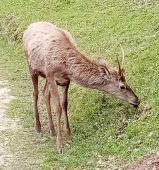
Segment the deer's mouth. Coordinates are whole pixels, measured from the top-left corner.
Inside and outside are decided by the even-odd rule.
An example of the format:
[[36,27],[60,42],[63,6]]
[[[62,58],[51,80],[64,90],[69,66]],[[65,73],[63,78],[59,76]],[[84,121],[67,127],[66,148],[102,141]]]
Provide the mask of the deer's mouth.
[[129,102],[133,107],[138,108],[138,107],[140,103],[139,99],[138,101],[134,102]]

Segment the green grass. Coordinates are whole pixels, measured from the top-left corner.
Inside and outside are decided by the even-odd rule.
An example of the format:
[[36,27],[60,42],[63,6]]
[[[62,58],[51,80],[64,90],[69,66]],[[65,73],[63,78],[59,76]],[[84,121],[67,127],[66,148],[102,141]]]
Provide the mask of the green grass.
[[[6,0],[1,2],[0,11],[0,33],[1,37],[0,44],[0,78],[9,80],[13,95],[16,96],[16,100],[12,102],[8,111],[8,116],[19,118],[22,128],[17,132],[10,135],[12,138],[10,145],[12,151],[15,157],[15,161],[12,165],[14,169],[58,169],[62,168],[71,169],[84,169],[82,168],[92,169],[96,166],[99,154],[104,158],[110,155],[113,155],[123,162],[130,162],[151,151],[159,148],[159,113],[159,102],[158,98],[159,94],[159,88],[158,84],[159,76],[159,63],[158,59],[159,51],[159,26],[158,22],[159,18],[159,1],[151,1],[147,5],[141,0],[140,3],[135,3],[131,0],[126,1],[122,0],[104,0],[100,1],[94,0],[90,1],[86,0],[66,0],[54,1],[20,0]],[[141,106],[140,111],[136,111],[127,104],[119,101],[106,94],[93,90],[83,88],[76,85],[72,84],[69,91],[69,117],[74,140],[71,148],[66,148],[64,155],[58,155],[56,152],[55,142],[51,141],[48,136],[46,113],[42,100],[40,109],[45,140],[36,139],[34,135],[34,123],[32,97],[32,87],[24,55],[22,49],[22,43],[21,39],[23,31],[30,23],[41,20],[49,21],[71,32],[76,41],[81,52],[92,58],[101,56],[107,60],[115,66],[116,55],[120,54],[119,44],[123,46],[126,54],[125,63],[127,80],[141,100]]]

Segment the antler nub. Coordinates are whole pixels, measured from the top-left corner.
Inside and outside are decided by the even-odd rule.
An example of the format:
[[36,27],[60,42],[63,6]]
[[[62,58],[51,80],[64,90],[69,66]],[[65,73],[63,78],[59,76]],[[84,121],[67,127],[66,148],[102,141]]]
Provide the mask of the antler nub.
[[119,74],[122,75],[123,75],[124,67],[124,59],[125,53],[124,55],[124,50],[121,46],[122,57],[121,64],[118,57],[117,58],[118,65],[119,69]]
[[122,56],[121,69],[124,69],[124,59],[125,55],[123,47],[121,47],[122,55]]
[[117,57],[117,61],[119,69],[119,72],[121,72],[121,68],[118,56]]

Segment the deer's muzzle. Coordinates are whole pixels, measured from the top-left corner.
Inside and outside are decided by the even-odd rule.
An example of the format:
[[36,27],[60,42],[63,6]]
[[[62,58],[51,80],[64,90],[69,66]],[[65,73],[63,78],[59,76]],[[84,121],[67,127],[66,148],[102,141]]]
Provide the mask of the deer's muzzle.
[[131,105],[133,105],[133,107],[137,108],[139,106],[140,102],[140,100],[138,100],[134,102],[130,102]]

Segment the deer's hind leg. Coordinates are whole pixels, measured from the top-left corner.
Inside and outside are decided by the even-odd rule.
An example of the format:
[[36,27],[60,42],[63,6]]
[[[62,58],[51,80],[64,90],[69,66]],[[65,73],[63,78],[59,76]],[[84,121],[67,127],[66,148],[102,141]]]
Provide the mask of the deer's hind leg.
[[61,123],[60,125],[62,110],[60,102],[60,96],[59,94],[57,85],[53,75],[48,77],[47,78],[49,85],[49,89],[52,99],[53,97],[53,102],[55,106],[55,111],[57,126],[57,140],[56,138],[57,145],[57,149],[59,153],[63,153],[63,147],[64,149],[63,142],[61,131]]
[[41,125],[39,116],[38,105],[38,75],[36,74],[31,74],[31,76],[33,84],[33,93],[34,107],[35,121],[35,126],[37,133],[41,135]]
[[49,88],[47,81],[47,79],[44,87],[43,92],[43,93],[45,101],[46,108],[49,122],[50,133],[50,137],[52,137],[56,136],[56,134],[52,118],[51,108],[50,101],[50,96],[51,98]]

